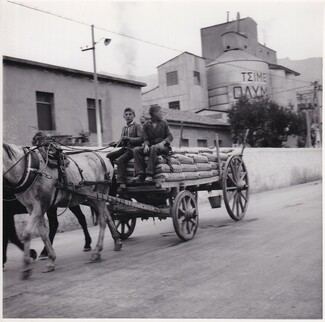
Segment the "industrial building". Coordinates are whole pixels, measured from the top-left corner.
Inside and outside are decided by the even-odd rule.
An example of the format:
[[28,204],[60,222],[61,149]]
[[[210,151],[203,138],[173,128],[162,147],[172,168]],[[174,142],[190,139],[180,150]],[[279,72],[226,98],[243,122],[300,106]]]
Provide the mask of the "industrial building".
[[142,95],[143,102],[146,104],[155,104],[157,103],[164,108],[183,110],[196,109],[199,107],[208,108],[208,89],[206,73],[206,63],[204,58],[185,52],[181,54],[157,67],[158,71],[158,82],[159,86],[147,92]]
[[201,33],[202,57],[185,52],[166,62],[158,67],[158,86],[142,95],[143,102],[147,104],[159,104],[166,108],[195,111],[206,115],[210,114],[227,120],[227,112],[240,96],[244,95],[250,97],[267,96],[280,105],[297,107],[297,93],[291,89],[297,87],[294,77],[300,74],[277,64],[276,52],[258,42],[256,21],[249,17],[241,20],[238,13],[236,20],[213,26],[202,28]]

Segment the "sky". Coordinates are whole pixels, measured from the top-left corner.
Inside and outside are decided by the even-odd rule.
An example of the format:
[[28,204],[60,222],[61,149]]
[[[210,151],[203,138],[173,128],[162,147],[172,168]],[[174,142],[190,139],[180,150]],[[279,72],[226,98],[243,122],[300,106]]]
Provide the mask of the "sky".
[[[260,1],[256,2],[240,1],[162,1],[60,0],[51,1],[47,0],[37,1],[27,0],[1,0],[1,32],[2,54],[9,56],[86,71],[93,71],[92,51],[81,51],[81,47],[91,46],[91,25],[95,25],[96,57],[97,72],[128,78],[132,76],[139,77],[155,74],[159,65],[185,51],[201,56],[200,28],[227,22],[227,10],[230,20],[235,20],[238,11],[241,18],[250,17],[257,22],[259,42],[276,51],[278,58],[288,58],[296,60],[323,56],[324,20],[324,1]],[[108,46],[104,45],[103,38],[110,38],[111,42]]]

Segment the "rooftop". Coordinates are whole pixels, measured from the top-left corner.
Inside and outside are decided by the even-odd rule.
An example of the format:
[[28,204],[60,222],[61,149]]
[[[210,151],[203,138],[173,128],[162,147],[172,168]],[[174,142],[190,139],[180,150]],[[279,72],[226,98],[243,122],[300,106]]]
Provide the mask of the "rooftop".
[[[3,63],[6,64],[16,65],[36,68],[37,69],[42,69],[54,72],[60,72],[64,74],[85,77],[89,78],[93,78],[94,73],[59,66],[47,64],[39,62],[18,58],[7,56],[3,56]],[[127,79],[120,78],[118,77],[100,74],[97,74],[98,80],[122,83],[142,87],[146,86],[145,83]]]
[[[184,110],[175,110],[171,109],[163,108],[163,111],[165,114],[164,118],[168,121],[182,123],[180,122],[187,123],[209,126],[228,126],[230,125],[226,122],[220,119],[216,119],[211,117],[199,115],[193,112]],[[148,113],[149,109],[149,106],[145,106],[145,113]]]
[[281,65],[273,64],[269,64],[269,69],[273,70],[276,69],[281,69],[285,71],[286,73],[291,74],[295,74],[293,75],[298,76],[301,74],[299,73],[294,71],[288,68]]
[[188,52],[186,51],[178,55],[163,63],[156,67],[158,68],[163,65],[181,56],[185,54],[190,55],[191,55],[198,58],[203,59],[205,60],[206,59],[202,57]]

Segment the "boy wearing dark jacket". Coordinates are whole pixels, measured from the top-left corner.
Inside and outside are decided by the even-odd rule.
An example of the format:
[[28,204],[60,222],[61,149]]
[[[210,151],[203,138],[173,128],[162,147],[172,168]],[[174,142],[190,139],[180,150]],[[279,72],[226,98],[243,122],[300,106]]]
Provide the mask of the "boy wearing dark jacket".
[[[170,131],[167,121],[163,119],[162,114],[163,116],[162,108],[158,105],[151,105],[149,112],[151,119],[144,123],[143,128],[143,146],[134,148],[135,174],[135,181],[139,183],[144,181],[148,183],[152,182],[155,168],[156,160],[158,155],[168,155],[171,150],[170,144],[173,140],[173,137]],[[145,155],[149,155],[148,164],[146,168],[144,159]]]

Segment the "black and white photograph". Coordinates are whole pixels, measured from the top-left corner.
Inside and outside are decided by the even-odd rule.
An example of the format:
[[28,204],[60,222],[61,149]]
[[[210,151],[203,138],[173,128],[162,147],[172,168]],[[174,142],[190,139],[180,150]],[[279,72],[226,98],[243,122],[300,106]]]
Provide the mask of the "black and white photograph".
[[59,319],[146,320],[203,320],[323,320],[323,287],[322,156],[323,50],[325,1],[286,1],[154,0],[1,0],[0,5],[2,104],[2,320],[23,319],[29,321]]

